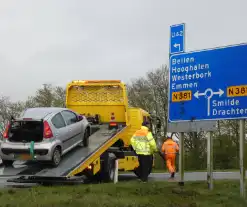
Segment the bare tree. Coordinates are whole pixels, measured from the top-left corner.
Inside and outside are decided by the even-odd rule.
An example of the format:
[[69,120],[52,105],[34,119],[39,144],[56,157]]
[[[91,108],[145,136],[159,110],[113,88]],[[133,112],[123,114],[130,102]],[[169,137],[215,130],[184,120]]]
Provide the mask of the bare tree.
[[128,85],[128,96],[130,105],[142,108],[146,110],[153,115],[161,120],[162,129],[161,132],[163,135],[167,130],[167,123],[168,111],[167,113],[168,105],[168,70],[167,66],[163,65],[161,67],[155,70],[149,71],[146,75],[146,77],[142,77],[134,80]]
[[7,122],[7,121],[9,118],[9,105],[10,103],[9,98],[4,96],[5,97],[1,97],[0,100],[0,128],[1,136],[2,134],[5,129]]
[[66,96],[66,92],[65,89],[59,86],[58,86],[54,88],[53,91],[53,106],[58,107],[65,107]]
[[0,130],[2,134],[5,129],[7,124],[11,117],[11,116],[15,117],[18,116],[23,109],[23,103],[21,102],[12,103],[9,99],[8,97],[4,97],[0,98]]
[[66,94],[65,93],[65,89],[61,87],[57,86],[58,87],[54,87],[50,84],[43,84],[43,87],[37,90],[36,95],[35,97],[29,100],[29,105],[30,103],[40,107],[52,107],[50,106],[59,107],[64,107],[65,105],[65,98]]
[[37,90],[35,98],[35,102],[36,102],[38,106],[43,107],[48,107],[52,106],[53,102],[53,96],[52,89],[53,91],[52,85],[48,84],[43,84],[43,88]]
[[160,118],[162,124],[163,132],[166,132],[167,130],[168,107],[168,81],[169,83],[168,76],[168,70],[167,66],[163,65],[161,67],[155,70],[148,73],[147,74],[147,82],[152,93],[153,97],[153,110],[156,116]]
[[38,106],[37,101],[36,103],[36,98],[33,96],[29,96],[25,102],[23,104],[23,108],[33,108]]

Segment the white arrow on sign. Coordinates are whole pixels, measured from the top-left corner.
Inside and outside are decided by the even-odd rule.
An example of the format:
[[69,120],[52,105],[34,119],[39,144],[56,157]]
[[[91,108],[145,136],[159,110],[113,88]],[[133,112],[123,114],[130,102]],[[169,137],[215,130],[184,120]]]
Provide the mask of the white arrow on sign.
[[207,109],[208,113],[207,113],[209,117],[210,115],[210,100],[213,96],[214,95],[219,95],[220,98],[224,93],[225,92],[221,89],[220,88],[218,92],[214,92],[211,88],[207,88],[209,89],[206,89],[204,93],[199,93],[199,91],[196,91],[194,94],[194,95],[198,100],[199,98],[199,96],[205,96],[205,97],[208,101],[207,106],[208,104],[207,108],[209,109]]
[[219,90],[218,92],[213,92],[214,95],[218,94],[220,98],[224,93],[224,91],[220,89]]
[[175,43],[174,46],[176,49],[178,46],[180,52],[180,44]]
[[196,91],[194,95],[198,100],[199,96],[202,96],[207,94],[207,92],[211,93],[208,95],[208,98],[210,98],[214,95],[219,95],[220,98],[224,93],[225,92],[221,89],[220,88],[218,92],[213,92],[212,89],[208,89],[203,93],[199,93],[199,91]]
[[194,95],[198,100],[199,96],[202,96],[206,94],[204,93],[199,93],[199,91],[197,91]]

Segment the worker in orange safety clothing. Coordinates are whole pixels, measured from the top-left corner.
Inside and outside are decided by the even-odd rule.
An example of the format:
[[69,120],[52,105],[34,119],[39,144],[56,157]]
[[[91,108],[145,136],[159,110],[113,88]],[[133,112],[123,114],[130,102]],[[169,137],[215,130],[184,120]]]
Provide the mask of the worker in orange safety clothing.
[[171,174],[171,178],[174,178],[176,170],[175,163],[176,158],[176,154],[179,152],[179,148],[178,144],[174,141],[173,142],[172,136],[175,134],[173,133],[167,133],[167,138],[165,142],[163,143],[162,148],[162,152],[164,153],[164,157],[166,161],[166,165],[168,169],[170,174]]

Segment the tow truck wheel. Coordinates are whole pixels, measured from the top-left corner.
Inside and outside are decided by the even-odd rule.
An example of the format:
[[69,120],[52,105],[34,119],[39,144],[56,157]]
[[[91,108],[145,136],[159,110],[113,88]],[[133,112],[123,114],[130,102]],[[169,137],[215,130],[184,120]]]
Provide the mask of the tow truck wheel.
[[103,179],[103,181],[108,182],[112,182],[114,181],[115,171],[115,158],[116,158],[114,154],[110,153],[109,152],[109,157],[107,163],[108,161],[107,168],[108,169],[104,169],[102,177]]
[[56,147],[53,152],[51,164],[55,167],[57,167],[59,164],[61,160],[61,149],[60,151],[59,147]]
[[14,161],[12,160],[2,160],[3,165],[7,167],[8,166],[12,166]]
[[115,169],[115,164],[113,160],[111,163],[111,167],[110,165],[107,177],[107,181],[112,182],[114,181]]

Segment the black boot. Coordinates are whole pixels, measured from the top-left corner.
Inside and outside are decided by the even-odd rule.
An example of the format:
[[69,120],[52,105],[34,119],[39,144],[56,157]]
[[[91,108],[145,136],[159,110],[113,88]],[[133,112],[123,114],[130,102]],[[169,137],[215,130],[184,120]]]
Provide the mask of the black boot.
[[173,173],[175,172],[171,173],[171,178],[174,178],[175,177],[175,173]]

